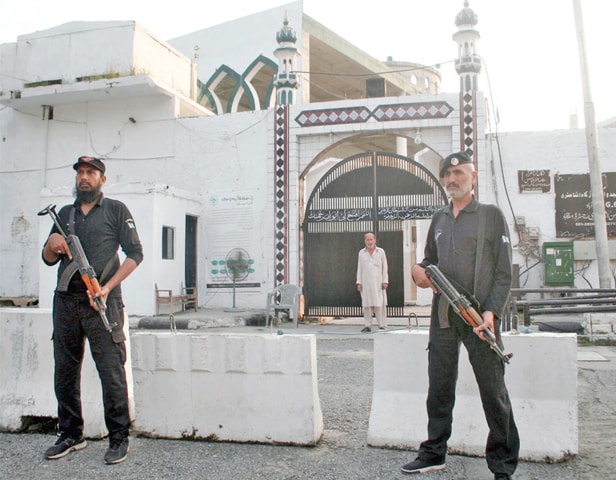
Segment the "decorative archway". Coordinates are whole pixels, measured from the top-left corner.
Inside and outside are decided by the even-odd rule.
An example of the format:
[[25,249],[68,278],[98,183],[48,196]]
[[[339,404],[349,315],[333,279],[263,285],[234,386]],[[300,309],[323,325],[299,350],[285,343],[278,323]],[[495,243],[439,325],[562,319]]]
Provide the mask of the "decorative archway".
[[406,221],[430,218],[436,210],[446,204],[447,198],[446,193],[436,177],[425,167],[411,159],[397,154],[380,152],[370,152],[352,156],[338,163],[326,173],[315,187],[308,200],[302,226],[304,239],[303,265],[304,278],[305,314],[309,316],[362,316],[361,301],[355,286],[356,263],[358,250],[363,247],[363,234],[368,231],[376,232],[378,244],[387,252],[390,275],[390,286],[388,290],[388,316],[403,316],[404,298],[403,253],[403,226]]

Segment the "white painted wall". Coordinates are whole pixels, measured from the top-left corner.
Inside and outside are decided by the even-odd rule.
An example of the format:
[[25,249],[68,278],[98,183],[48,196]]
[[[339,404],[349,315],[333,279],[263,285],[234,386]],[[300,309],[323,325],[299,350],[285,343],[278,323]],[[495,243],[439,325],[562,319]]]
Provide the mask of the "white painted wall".
[[[526,270],[538,261],[535,257],[523,255],[524,250],[514,227],[514,216],[524,216],[527,226],[539,227],[540,236],[536,245],[540,252],[544,242],[571,241],[571,238],[556,238],[554,174],[581,174],[589,172],[585,133],[582,129],[543,132],[522,132],[500,133],[497,139],[489,136],[486,145],[488,151],[486,157],[487,165],[493,164],[496,196],[494,202],[499,205],[507,217],[514,249],[514,262],[519,264],[521,272]],[[535,170],[538,169],[550,169],[551,189],[546,193],[519,193],[518,182],[518,170]],[[602,172],[614,172],[616,163],[616,128],[603,128],[598,130],[599,158]],[[593,259],[583,275],[579,274],[575,276],[575,286],[579,288],[599,288],[597,261]],[[528,288],[544,287],[544,265],[539,264],[520,277],[520,286]],[[585,261],[575,261],[575,270],[581,269]],[[615,257],[610,260],[614,271]]]

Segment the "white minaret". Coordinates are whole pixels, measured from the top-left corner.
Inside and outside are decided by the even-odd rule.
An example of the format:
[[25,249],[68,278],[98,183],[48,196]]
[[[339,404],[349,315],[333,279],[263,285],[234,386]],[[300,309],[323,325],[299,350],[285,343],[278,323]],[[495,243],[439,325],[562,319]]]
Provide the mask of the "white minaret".
[[295,45],[297,40],[297,36],[294,30],[289,25],[288,13],[285,13],[282,29],[276,35],[277,42],[281,46],[273,52],[278,59],[278,71],[274,78],[274,85],[277,90],[277,104],[282,105],[289,105],[294,104],[296,98],[295,94],[299,86],[299,76],[296,71],[296,60],[299,55],[299,52]]
[[460,76],[460,83],[461,91],[466,91],[477,90],[478,80],[478,76],[481,70],[481,60],[477,52],[477,44],[480,37],[479,32],[474,28],[478,21],[478,17],[470,7],[468,0],[464,1],[464,7],[457,15],[455,21],[458,30],[453,36],[454,41],[458,43],[458,57],[455,64],[456,71]]
[[[478,89],[478,77],[481,70],[481,59],[476,49],[480,34],[475,28],[479,18],[470,7],[468,0],[465,0],[463,9],[457,15],[454,21],[459,30],[452,35],[458,46],[458,57],[455,63],[455,67],[460,79],[460,150],[466,152],[473,160],[476,169],[478,169],[477,161],[478,157],[477,149],[476,114],[476,106],[477,102],[476,93]],[[475,195],[479,199],[479,185],[475,185]]]

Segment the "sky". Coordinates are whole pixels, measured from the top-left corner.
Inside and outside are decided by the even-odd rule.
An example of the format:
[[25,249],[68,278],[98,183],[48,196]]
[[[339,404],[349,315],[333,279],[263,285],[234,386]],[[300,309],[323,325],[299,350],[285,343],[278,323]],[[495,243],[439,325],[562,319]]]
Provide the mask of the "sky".
[[[524,131],[568,129],[572,115],[577,115],[577,126],[585,127],[585,110],[594,111],[597,124],[616,116],[616,94],[612,86],[614,37],[610,34],[616,15],[616,0],[580,0],[583,19],[587,69],[589,81],[586,108],[574,14],[574,0],[469,0],[470,6],[478,16],[476,28],[481,36],[476,50],[484,61],[478,87],[485,93],[490,114],[490,131]],[[452,62],[457,55],[457,46],[451,37],[456,30],[455,17],[464,5],[464,0],[380,0],[368,3],[355,0],[303,0],[305,13],[372,56],[384,62],[390,55],[394,60],[441,66],[442,92],[458,92],[458,77]],[[16,0],[4,0],[0,24],[0,43],[16,42],[17,36],[51,28],[72,21],[134,20],[161,38],[167,40],[247,15],[289,3],[293,0],[231,0],[226,2],[175,0],[169,4],[142,0],[107,0],[103,3],[72,0],[50,3],[46,0],[30,0],[25,4]]]

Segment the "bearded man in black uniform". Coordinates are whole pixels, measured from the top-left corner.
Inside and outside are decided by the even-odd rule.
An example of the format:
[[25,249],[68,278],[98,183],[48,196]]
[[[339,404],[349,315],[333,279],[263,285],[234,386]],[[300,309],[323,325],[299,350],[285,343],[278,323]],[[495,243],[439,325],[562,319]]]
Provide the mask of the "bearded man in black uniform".
[[[502,347],[500,335],[500,319],[507,302],[512,282],[511,249],[507,224],[502,212],[494,205],[480,204],[474,197],[473,190],[477,176],[472,160],[465,152],[458,152],[446,157],[440,171],[440,177],[451,200],[447,206],[436,212],[432,219],[426,241],[424,260],[412,268],[412,276],[419,287],[432,289],[435,293],[432,304],[428,351],[429,365],[428,369],[429,385],[427,401],[428,423],[428,439],[421,443],[416,459],[402,467],[402,472],[410,474],[425,473],[444,469],[448,440],[451,435],[460,343],[464,344],[478,384],[484,413],[489,429],[486,445],[486,461],[496,480],[510,480],[517,466],[520,442],[504,377],[505,365],[484,339],[482,331],[489,327],[495,335],[497,343]],[[478,300],[482,308],[483,324],[474,329],[452,310],[444,297],[439,295],[424,270],[431,264],[436,265],[444,275]]]
[[[94,157],[83,156],[72,166],[76,172],[75,202],[60,209],[58,216],[66,231],[78,237],[101,285],[100,296],[106,304],[106,312],[112,331],[107,330],[71,256],[66,240],[54,224],[41,255],[44,262],[51,266],[58,264],[58,282],[54,295],[53,306],[54,385],[58,406],[58,422],[59,432],[57,440],[45,453],[46,459],[56,459],[86,447],[87,443],[83,435],[84,424],[80,391],[81,370],[86,338],[89,342],[90,348],[102,385],[105,424],[109,433],[109,447],[104,457],[105,464],[113,464],[123,462],[128,455],[130,419],[127,382],[125,370],[126,354],[124,327],[124,308],[120,283],[131,274],[143,259],[143,250],[131,213],[122,202],[104,197],[102,187],[106,181],[106,167],[102,160]],[[126,257],[121,263],[117,252],[121,248]]]

